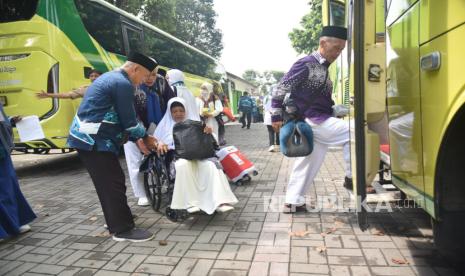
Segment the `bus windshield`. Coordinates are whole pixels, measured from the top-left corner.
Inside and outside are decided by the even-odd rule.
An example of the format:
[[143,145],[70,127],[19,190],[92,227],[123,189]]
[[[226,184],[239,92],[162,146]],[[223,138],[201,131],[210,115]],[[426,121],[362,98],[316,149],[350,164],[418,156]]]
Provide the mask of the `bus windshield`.
[[4,23],[18,21],[29,20],[33,17],[36,12],[38,0],[26,0],[28,1],[20,0],[8,0],[4,1],[0,1],[0,23]]

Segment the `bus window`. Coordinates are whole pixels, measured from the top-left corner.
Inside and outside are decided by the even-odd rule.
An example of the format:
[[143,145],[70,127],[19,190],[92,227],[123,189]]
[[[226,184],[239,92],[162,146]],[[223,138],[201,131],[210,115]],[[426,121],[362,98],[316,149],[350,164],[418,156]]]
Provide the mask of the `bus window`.
[[89,33],[105,50],[118,54],[124,55],[123,39],[120,18],[119,14],[107,9],[96,3],[84,0],[75,0],[76,7],[83,22],[85,27]]
[[334,1],[330,1],[330,25],[333,26],[340,26],[345,27],[345,7],[343,3],[338,2]]
[[33,17],[36,12],[38,0],[31,0],[27,1],[0,1],[0,23],[12,22],[17,21],[25,20],[29,20]]
[[156,59],[159,64],[165,66],[169,68],[178,68],[182,70],[177,64],[176,60],[175,51],[177,46],[175,44],[172,40],[153,30],[146,27],[144,27],[144,40],[146,53],[150,56]]
[[123,32],[125,40],[125,42],[126,54],[129,55],[129,52],[133,51],[137,52],[141,52],[143,48],[142,45],[142,33],[141,31],[123,24]]

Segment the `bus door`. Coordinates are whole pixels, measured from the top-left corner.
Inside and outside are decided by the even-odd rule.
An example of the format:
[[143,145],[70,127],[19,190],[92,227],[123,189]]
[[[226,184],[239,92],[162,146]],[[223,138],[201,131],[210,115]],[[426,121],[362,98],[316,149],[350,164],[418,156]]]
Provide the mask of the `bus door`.
[[[323,9],[323,25],[342,25],[341,21],[348,29],[348,38],[346,54],[341,56],[342,64],[347,64],[347,68],[339,71],[348,72],[341,78],[349,80],[346,87],[349,91],[347,93],[351,100],[350,122],[351,162],[354,185],[353,191],[354,209],[356,211],[360,228],[364,231],[368,226],[367,213],[366,190],[373,182],[380,169],[380,150],[388,145],[387,129],[385,69],[384,16],[384,0],[369,1],[337,0],[329,0],[324,2]],[[344,21],[336,17],[347,15]],[[341,11],[341,4],[345,9],[345,13]]]

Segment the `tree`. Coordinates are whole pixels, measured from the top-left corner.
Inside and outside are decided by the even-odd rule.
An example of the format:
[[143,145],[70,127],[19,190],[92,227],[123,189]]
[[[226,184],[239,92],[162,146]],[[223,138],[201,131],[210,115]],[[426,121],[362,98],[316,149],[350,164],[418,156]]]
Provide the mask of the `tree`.
[[319,36],[321,32],[322,26],[322,0],[310,0],[308,4],[309,4],[310,8],[310,12],[302,18],[300,23],[302,28],[295,28],[289,33],[289,37],[291,41],[293,48],[299,53],[303,53],[307,54],[312,52],[318,48],[319,44]]
[[171,0],[144,0],[144,7],[142,11],[142,19],[162,30],[171,34],[176,34],[176,14],[175,12],[176,8],[175,1]]
[[284,76],[285,72],[281,71],[272,70],[270,71],[265,71],[264,73],[265,77],[266,75],[268,80],[269,79],[270,84],[279,83],[283,76]]
[[242,74],[242,78],[245,80],[250,82],[256,86],[260,85],[261,74],[257,71],[252,69],[248,69]]
[[222,34],[220,30],[216,28],[216,17],[217,15],[213,8],[213,0],[177,0],[175,13],[176,21],[176,30],[174,34],[178,38],[199,49],[216,58],[220,58],[223,47],[222,40]]
[[216,13],[213,8],[213,0],[105,0],[108,2],[120,8],[137,16],[155,26],[173,35],[183,41],[199,49],[216,58],[219,58],[223,49],[221,30],[216,28]]

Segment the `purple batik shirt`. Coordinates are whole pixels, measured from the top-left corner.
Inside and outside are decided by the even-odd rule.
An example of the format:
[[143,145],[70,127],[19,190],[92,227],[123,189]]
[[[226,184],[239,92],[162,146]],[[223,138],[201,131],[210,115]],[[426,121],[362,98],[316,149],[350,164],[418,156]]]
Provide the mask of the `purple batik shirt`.
[[282,117],[283,101],[286,94],[290,93],[290,97],[294,100],[302,117],[310,119],[314,124],[320,124],[332,116],[333,112],[332,107],[335,104],[331,97],[332,91],[332,83],[328,75],[328,68],[329,64],[321,55],[318,51],[317,51],[297,61],[283,78],[279,84],[272,97],[272,122],[282,121]]

